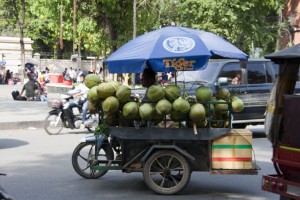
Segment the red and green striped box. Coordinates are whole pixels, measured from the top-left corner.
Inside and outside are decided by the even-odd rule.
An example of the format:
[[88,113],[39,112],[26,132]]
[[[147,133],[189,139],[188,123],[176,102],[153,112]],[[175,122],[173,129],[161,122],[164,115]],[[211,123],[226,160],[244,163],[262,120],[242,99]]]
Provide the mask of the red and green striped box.
[[212,153],[211,168],[214,169],[252,169],[252,134],[249,130],[243,129],[232,129],[229,133],[218,138],[212,141]]

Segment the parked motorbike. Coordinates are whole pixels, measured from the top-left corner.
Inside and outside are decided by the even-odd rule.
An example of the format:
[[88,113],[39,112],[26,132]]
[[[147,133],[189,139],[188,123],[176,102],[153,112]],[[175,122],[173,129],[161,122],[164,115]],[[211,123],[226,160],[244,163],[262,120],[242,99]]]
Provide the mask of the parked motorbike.
[[[69,129],[70,125],[68,123],[67,116],[68,116],[65,112],[65,111],[69,106],[69,102],[73,97],[69,95],[63,95],[61,96],[61,100],[48,100],[48,106],[54,109],[49,112],[49,114],[45,120],[44,127],[45,131],[50,135],[55,135],[60,133],[64,127]],[[88,112],[87,115],[86,119],[87,119],[84,125],[87,130],[92,133],[98,125],[99,121],[99,113],[92,113]],[[71,109],[71,116],[73,124],[76,129],[80,129],[82,122],[82,106],[79,105],[78,108],[79,112],[76,114],[74,114]]]

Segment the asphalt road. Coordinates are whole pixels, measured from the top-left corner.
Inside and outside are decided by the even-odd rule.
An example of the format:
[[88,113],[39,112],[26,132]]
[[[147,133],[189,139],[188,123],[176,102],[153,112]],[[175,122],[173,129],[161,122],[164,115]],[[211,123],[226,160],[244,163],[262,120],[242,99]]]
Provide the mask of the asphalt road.
[[[7,176],[0,177],[0,183],[15,200],[63,200],[70,199],[74,200],[97,199],[116,199],[120,200],[124,199],[129,200],[142,199],[146,200],[165,199],[187,199],[224,200],[222,199],[255,200],[278,199],[278,196],[265,192],[260,189],[262,174],[270,174],[275,172],[270,161],[272,152],[271,145],[267,139],[262,137],[256,138],[253,141],[256,162],[261,168],[258,175],[211,175],[206,172],[193,172],[189,183],[185,189],[178,195],[164,196],[158,195],[152,192],[145,184],[141,173],[123,173],[119,171],[110,171],[102,178],[95,180],[89,180],[82,178],[73,170],[71,162],[71,156],[75,146],[79,143],[79,139],[91,134],[85,132],[81,133],[78,131],[74,132],[64,129],[62,134],[53,136],[47,135],[43,129],[34,129],[30,130],[1,130],[0,135],[0,173],[6,173]],[[258,128],[257,131],[264,132]]]

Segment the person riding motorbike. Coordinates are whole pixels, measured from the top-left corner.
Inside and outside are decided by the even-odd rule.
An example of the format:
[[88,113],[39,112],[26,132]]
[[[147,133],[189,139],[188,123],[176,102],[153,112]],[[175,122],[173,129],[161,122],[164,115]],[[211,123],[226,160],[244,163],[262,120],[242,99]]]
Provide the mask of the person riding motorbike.
[[86,75],[87,74],[83,73],[80,76],[80,84],[75,87],[74,89],[69,91],[68,94],[71,94],[74,99],[79,98],[77,101],[73,101],[69,104],[68,108],[64,109],[65,116],[66,116],[69,128],[73,129],[74,127],[75,129],[74,123],[74,119],[73,108],[76,107],[80,109],[82,106],[82,124],[83,122],[83,125],[86,120],[86,116],[88,111],[88,107],[87,94],[89,90],[89,88],[84,84],[84,80]]

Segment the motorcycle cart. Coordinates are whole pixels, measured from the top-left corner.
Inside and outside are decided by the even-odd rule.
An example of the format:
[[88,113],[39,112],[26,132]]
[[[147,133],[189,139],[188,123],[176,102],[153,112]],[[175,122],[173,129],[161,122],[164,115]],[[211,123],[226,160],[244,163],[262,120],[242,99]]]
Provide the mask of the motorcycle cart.
[[[160,126],[145,122],[142,126],[139,120],[132,120],[133,126],[110,127],[107,136],[94,136],[83,139],[73,152],[72,161],[75,171],[80,175],[86,178],[99,178],[110,170],[120,170],[127,173],[134,172],[142,172],[146,184],[155,192],[161,194],[174,194],[182,190],[188,184],[192,171],[205,171],[214,174],[257,174],[258,167],[252,161],[252,133],[244,129],[231,129],[231,118],[229,117],[225,128],[215,128],[214,123],[220,123],[209,117],[205,128],[198,128],[189,125],[188,119],[178,122],[176,127],[167,127],[168,122],[166,118]],[[171,26],[152,31],[136,38],[123,46],[107,58],[105,62],[110,73],[141,73],[146,65],[157,72],[174,72],[176,81],[176,71],[199,70],[205,67],[209,59],[229,58],[234,59],[247,60],[247,55],[224,39],[207,32],[175,26]],[[231,116],[231,103],[229,103],[227,113]],[[207,104],[212,104],[215,102],[201,102]]]

